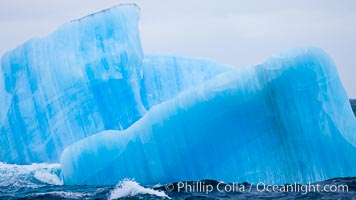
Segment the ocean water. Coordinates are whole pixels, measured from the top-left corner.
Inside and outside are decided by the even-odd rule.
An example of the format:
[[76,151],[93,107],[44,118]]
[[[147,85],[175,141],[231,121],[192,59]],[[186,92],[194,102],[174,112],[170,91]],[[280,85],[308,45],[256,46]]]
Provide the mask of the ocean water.
[[356,99],[351,99],[350,101],[352,108],[353,111],[356,117]]
[[[275,186],[276,190],[272,191],[272,185],[268,190],[268,185],[263,183],[224,183],[213,180],[187,181],[163,185],[143,186],[133,180],[128,179],[120,181],[117,185],[109,186],[70,186],[64,185],[61,176],[61,170],[59,164],[10,165],[11,164],[0,163],[0,199],[356,199],[356,177],[342,178],[338,178],[310,184],[321,188],[317,191],[308,185],[288,184],[290,185]],[[288,191],[281,189],[290,187]]]

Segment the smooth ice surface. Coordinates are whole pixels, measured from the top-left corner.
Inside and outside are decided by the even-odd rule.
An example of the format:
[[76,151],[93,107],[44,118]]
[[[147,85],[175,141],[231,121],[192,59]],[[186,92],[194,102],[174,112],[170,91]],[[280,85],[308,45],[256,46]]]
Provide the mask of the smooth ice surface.
[[204,84],[182,92],[176,97],[151,108],[143,117],[124,131],[105,131],[89,137],[66,148],[61,157],[62,173],[66,184],[113,184],[125,178],[132,178],[143,184],[167,183],[177,181],[211,179],[229,182],[244,181],[255,183],[259,182],[284,184],[297,182],[302,183],[312,182],[337,177],[356,176],[356,120],[352,112],[348,98],[338,76],[334,63],[323,51],[317,48],[296,48],[275,55],[263,64],[254,67],[232,70],[219,75]]
[[119,130],[125,129],[140,118],[153,106],[174,97],[180,92],[208,80],[230,68],[209,60],[189,58],[170,55],[146,55],[144,60],[137,25],[139,17],[137,6],[128,4],[115,7],[71,22],[62,26],[55,32],[48,37],[31,40],[6,54],[1,58],[0,80],[0,161],[9,163],[28,164],[34,162],[58,162],[63,149],[74,142],[101,131],[110,129]]

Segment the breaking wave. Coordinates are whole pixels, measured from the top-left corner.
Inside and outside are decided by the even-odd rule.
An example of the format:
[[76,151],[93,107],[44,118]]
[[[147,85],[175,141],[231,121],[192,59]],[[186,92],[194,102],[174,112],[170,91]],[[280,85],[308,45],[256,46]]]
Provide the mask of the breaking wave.
[[42,163],[38,164],[24,165],[8,164],[0,162],[0,187],[8,187],[19,188],[23,187],[36,188],[46,185],[64,185],[60,175],[61,171],[60,164],[50,164]]
[[136,182],[134,180],[126,179],[124,180],[119,182],[119,183],[116,187],[111,193],[108,199],[110,200],[122,198],[127,197],[131,197],[139,195],[153,195],[159,197],[170,199],[171,198],[162,191],[158,191],[150,188],[146,188],[140,185]]
[[[167,189],[167,185],[143,186],[131,179],[125,179],[121,181],[116,185],[106,186],[64,185],[61,175],[61,166],[58,164],[46,164],[46,163],[26,165],[20,165],[6,164],[0,162],[0,199],[92,199],[131,199],[195,199],[199,198],[220,199],[224,198],[231,199],[248,199],[252,198],[256,200],[269,198],[272,199],[300,199],[304,198],[313,199],[353,199],[356,194],[356,177],[330,179],[323,181],[317,183],[321,185],[348,185],[348,192],[318,193],[313,192],[306,194],[298,192],[269,193],[263,192],[259,192],[255,186],[248,192],[238,192],[226,193],[214,192],[207,194],[203,192],[180,192],[176,190],[178,187],[177,183],[168,184],[175,188],[174,190]],[[205,180],[204,183],[213,185],[215,187],[220,182],[212,180]],[[187,183],[192,184],[195,182],[188,182]],[[244,183],[246,187],[250,185]]]

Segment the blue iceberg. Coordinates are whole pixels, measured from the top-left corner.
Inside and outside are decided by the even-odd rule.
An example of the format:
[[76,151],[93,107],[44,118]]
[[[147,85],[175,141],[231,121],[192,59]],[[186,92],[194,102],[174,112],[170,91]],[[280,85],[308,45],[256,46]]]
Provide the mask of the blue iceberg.
[[143,54],[138,30],[139,10],[136,5],[129,4],[115,7],[66,24],[47,37],[33,39],[4,55],[0,63],[0,162],[20,164],[61,162],[64,184],[88,184],[92,185],[115,184],[124,178],[133,178],[143,184],[151,184],[190,180],[211,179],[233,182],[239,181],[275,183],[313,182],[330,178],[356,175],[356,122],[346,93],[341,83],[334,63],[321,49],[314,47],[294,48],[275,55],[264,63],[253,67],[239,68],[221,64],[211,60],[163,54]]
[[174,97],[180,92],[188,88],[199,84],[231,68],[206,59],[199,59],[170,55],[149,55],[143,56],[137,25],[139,17],[139,11],[137,5],[122,5],[92,15],[79,20],[73,21],[60,27],[56,32],[45,38],[33,39],[4,55],[1,60],[0,75],[0,161],[19,164],[29,164],[35,162],[58,162],[64,148],[86,137],[101,131],[110,129],[119,130],[125,129],[140,118],[153,106]]
[[[57,31],[47,37],[33,39],[2,56],[0,73],[1,77],[0,87],[1,95],[1,104],[0,141],[1,145],[0,160],[9,163],[28,164],[34,162],[57,162],[64,147],[106,128],[116,129],[121,126],[124,128],[137,119],[144,113],[144,109],[139,100],[137,80],[143,55],[137,29],[138,18],[138,9],[134,6],[119,6],[61,26]],[[115,115],[116,109],[122,109],[121,115]],[[130,113],[130,118],[123,120],[125,113]],[[104,104],[110,102],[110,108]],[[120,101],[114,100],[120,97]]]
[[143,184],[165,183],[188,180],[215,179],[229,182],[240,181],[274,183],[278,184],[299,182],[306,183],[337,177],[352,176],[356,175],[356,123],[346,94],[339,79],[335,66],[329,57],[319,48],[297,48],[275,55],[263,64],[254,67],[231,70],[221,74],[201,85],[184,91],[172,99],[152,107],[144,116],[124,131],[105,131],[89,137],[66,148],[61,157],[61,163],[65,182],[69,184],[113,184],[125,178],[133,178]]

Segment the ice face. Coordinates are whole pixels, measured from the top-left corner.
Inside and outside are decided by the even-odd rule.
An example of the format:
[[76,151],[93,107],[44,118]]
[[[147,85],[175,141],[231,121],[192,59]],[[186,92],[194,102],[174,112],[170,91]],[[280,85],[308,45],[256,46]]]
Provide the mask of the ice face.
[[142,71],[143,77],[141,81],[141,85],[140,90],[142,102],[146,109],[148,110],[153,106],[177,96],[181,92],[193,87],[197,86],[214,77],[233,68],[232,66],[223,65],[211,60],[185,57],[179,56],[159,54],[149,55],[144,57]]
[[191,88],[181,93],[174,98],[152,107],[144,116],[124,131],[106,131],[93,135],[66,148],[61,157],[62,172],[66,184],[113,184],[125,178],[133,178],[142,184],[151,184],[190,180],[212,179],[230,182],[238,181],[259,182],[282,184],[295,182],[304,183],[317,181],[336,177],[355,176],[356,170],[356,142],[356,120],[352,113],[348,98],[339,79],[335,66],[329,57],[319,48],[299,48],[289,50],[274,56],[263,64],[258,66],[227,71],[199,86]]
[[3,56],[1,60],[0,75],[0,161],[9,163],[28,164],[35,162],[59,162],[59,158],[64,148],[77,141],[95,133],[108,129],[123,130],[143,116],[152,106],[174,97],[180,92],[213,77],[229,68],[209,60],[197,59],[167,55],[148,55],[144,57],[141,47],[137,24],[139,16],[137,5],[122,5],[89,16],[79,20],[73,21],[60,27],[57,31],[47,37],[31,40]]
[[[2,101],[1,114],[0,140],[1,146],[0,160],[12,163],[50,162],[57,161],[64,147],[97,131],[111,128],[126,127],[140,117],[144,112],[143,104],[140,104],[137,81],[143,56],[137,28],[138,18],[138,8],[132,4],[113,8],[64,25],[48,37],[31,40],[4,55],[1,60],[1,85],[0,89]],[[124,115],[130,112],[130,118]],[[122,115],[115,114],[120,111]],[[110,102],[110,108],[106,103]]]

